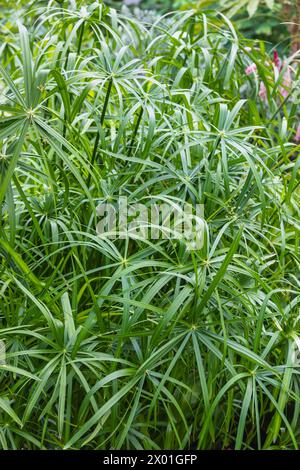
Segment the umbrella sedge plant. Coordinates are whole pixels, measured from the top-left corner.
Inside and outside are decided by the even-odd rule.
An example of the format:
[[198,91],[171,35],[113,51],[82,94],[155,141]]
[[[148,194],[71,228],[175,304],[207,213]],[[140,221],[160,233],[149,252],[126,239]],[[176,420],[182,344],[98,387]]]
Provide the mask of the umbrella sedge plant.
[[[296,54],[285,58],[279,68],[262,42],[244,39],[224,15],[210,12],[189,11],[158,16],[150,23],[111,8],[100,1],[28,3],[19,11],[9,1],[0,23],[0,339],[5,347],[5,358],[0,361],[0,449],[297,449],[299,444],[300,387],[299,244],[299,114],[297,90],[300,75]],[[204,206],[205,233],[202,246],[191,251],[184,240],[105,237],[97,235],[97,205],[107,202],[115,203],[122,195],[131,203],[150,204],[158,200]]]

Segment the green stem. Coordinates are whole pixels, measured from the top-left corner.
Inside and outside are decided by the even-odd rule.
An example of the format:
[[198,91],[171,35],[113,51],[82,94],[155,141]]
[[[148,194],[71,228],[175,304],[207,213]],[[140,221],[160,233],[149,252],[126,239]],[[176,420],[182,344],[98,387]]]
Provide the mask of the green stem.
[[80,27],[79,40],[78,39],[77,55],[79,55],[81,50],[83,35],[85,26],[85,22],[84,20]]
[[137,134],[138,128],[139,128],[143,113],[143,107],[141,107],[140,112],[139,112],[134,131],[132,135],[131,141],[129,147],[128,156],[130,156],[132,152],[133,148],[133,144]]
[[[105,99],[100,119],[100,124],[102,128],[102,124],[103,125],[107,108],[111,91],[113,82],[112,77],[111,79],[110,77]],[[92,155],[91,164],[93,166],[95,162],[100,138],[100,132],[98,129],[95,141]],[[88,181],[88,186],[90,182],[90,176],[89,174]]]

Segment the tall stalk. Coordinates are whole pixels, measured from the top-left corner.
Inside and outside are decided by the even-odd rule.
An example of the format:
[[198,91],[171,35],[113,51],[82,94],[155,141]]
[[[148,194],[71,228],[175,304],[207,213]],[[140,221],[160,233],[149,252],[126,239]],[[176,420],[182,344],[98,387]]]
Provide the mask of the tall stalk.
[[[104,121],[107,108],[112,88],[113,80],[114,79],[110,78],[108,84],[108,86],[104,103],[100,119],[100,124],[102,128]],[[97,132],[92,154],[91,165],[93,166],[95,162],[97,154],[97,151],[99,143],[100,137],[100,131],[98,130]],[[90,182],[90,176],[89,174],[88,181],[88,185]]]
[[82,43],[84,31],[85,26],[85,22],[84,20],[80,27],[80,31],[79,36],[77,50],[77,55],[79,55],[81,50]]
[[130,156],[132,154],[133,146],[138,130],[140,125],[143,113],[143,108],[142,105],[138,115],[136,122],[135,128],[133,133],[132,136],[130,143],[128,152],[128,156]]

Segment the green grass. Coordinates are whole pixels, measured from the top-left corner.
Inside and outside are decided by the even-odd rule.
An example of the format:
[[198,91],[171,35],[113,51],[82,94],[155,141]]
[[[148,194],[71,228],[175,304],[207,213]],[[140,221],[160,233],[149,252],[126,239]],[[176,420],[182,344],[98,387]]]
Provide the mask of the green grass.
[[[0,338],[6,344],[6,364],[0,363],[0,449],[297,449],[300,436],[299,325],[299,148],[293,143],[299,116],[297,95],[299,68],[293,61],[293,86],[285,100],[280,93],[284,70],[275,79],[271,59],[266,55],[263,44],[244,40],[224,16],[190,11],[167,15],[150,24],[127,17],[99,3],[83,2],[83,7],[49,2],[49,6],[37,10],[34,5],[17,13],[12,4],[1,20],[0,117],[0,278]],[[206,233],[203,248],[191,252],[183,240],[112,240],[97,236],[97,204],[127,195],[129,202],[150,203],[165,197],[204,206]],[[258,95],[261,79],[267,88],[267,102],[261,100]],[[258,73],[246,76],[245,67],[255,61]]]

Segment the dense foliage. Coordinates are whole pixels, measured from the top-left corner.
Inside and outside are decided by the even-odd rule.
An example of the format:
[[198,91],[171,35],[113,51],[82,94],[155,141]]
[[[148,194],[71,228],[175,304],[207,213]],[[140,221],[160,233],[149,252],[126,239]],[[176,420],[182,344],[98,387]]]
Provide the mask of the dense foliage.
[[[273,44],[284,51],[290,47],[295,51],[300,48],[299,36],[300,20],[300,0],[120,0],[117,4],[133,8],[137,14],[138,9],[150,10],[155,9],[163,13],[179,9],[186,10],[194,8],[202,12],[210,10],[221,12],[234,21],[240,32],[251,38],[259,38],[266,41],[269,46]],[[115,0],[110,0],[112,5],[116,4]]]
[[[0,338],[6,346],[6,361],[0,362],[0,448],[5,449],[120,449],[254,449],[297,448],[300,436],[299,367],[300,330],[299,303],[299,117],[298,104],[299,70],[295,55],[284,59],[241,37],[226,16],[190,11],[170,14],[148,23],[119,13],[99,2],[71,2],[37,8],[33,5],[15,15],[12,5],[1,18],[0,117],[0,276]],[[183,241],[164,239],[156,240],[110,239],[96,235],[97,205],[103,201],[116,201],[121,194],[131,201],[150,204],[158,198],[204,205],[206,228],[205,242],[201,250],[189,250]]]

